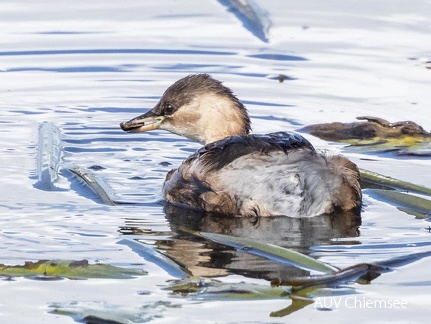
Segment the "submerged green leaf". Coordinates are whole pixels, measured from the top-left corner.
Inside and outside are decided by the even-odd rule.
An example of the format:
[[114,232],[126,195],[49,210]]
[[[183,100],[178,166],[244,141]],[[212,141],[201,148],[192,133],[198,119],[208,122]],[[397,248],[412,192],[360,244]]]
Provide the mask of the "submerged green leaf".
[[234,247],[244,252],[260,256],[283,263],[287,263],[302,268],[310,270],[316,270],[325,273],[331,273],[337,271],[338,269],[332,266],[295,251],[271,244],[260,242],[245,238],[213,233],[200,232],[199,235],[207,239],[223,244]]
[[269,317],[282,317],[287,316],[309,305],[314,303],[314,299],[302,298],[296,298],[292,297],[292,304],[291,304],[287,307],[281,310],[271,312]]
[[351,153],[372,153],[389,152],[393,152],[397,155],[408,156],[421,156],[426,157],[431,156],[431,146],[429,142],[425,142],[420,138],[416,138],[408,136],[398,138],[394,139],[387,139],[375,138],[372,140],[363,140],[359,141],[355,140],[344,141],[347,143],[352,144],[344,148],[345,151]]
[[381,200],[386,201],[395,206],[400,210],[413,215],[420,218],[425,218],[431,216],[431,201],[417,196],[392,190],[374,189],[368,189],[366,192],[370,194],[371,197]]
[[66,260],[39,260],[41,261],[33,262],[29,261],[22,265],[8,266],[0,263],[0,276],[29,276],[27,277],[36,276],[36,278],[51,277],[76,279],[97,278],[127,279],[146,274],[145,271],[138,269],[130,269],[104,264],[89,264],[87,260],[74,261]]
[[123,244],[129,246],[132,250],[138,254],[146,260],[155,264],[160,267],[172,276],[182,278],[190,276],[192,274],[188,270],[174,260],[170,258],[161,252],[157,250],[153,245],[146,244],[138,240],[123,239],[116,243]]
[[261,285],[242,282],[234,283],[225,283],[221,281],[213,279],[195,278],[186,278],[184,279],[172,281],[169,286],[164,289],[169,290],[177,294],[187,295],[190,294],[195,298],[202,299],[216,300],[225,299],[238,299],[242,300],[251,299],[255,300],[260,299],[267,299],[284,298],[289,297],[289,289],[281,287],[271,287],[268,285]]
[[378,265],[373,264],[361,263],[362,264],[357,264],[350,267],[344,268],[334,273],[322,275],[316,275],[295,277],[291,277],[282,281],[273,281],[273,285],[286,285],[294,287],[298,287],[295,291],[297,294],[298,289],[301,290],[310,287],[319,286],[323,286],[336,283],[340,283],[350,281],[356,281],[361,278],[369,277],[373,279],[376,277],[370,274],[383,272],[388,270],[386,267]]
[[418,185],[408,182],[400,180],[387,176],[371,171],[363,169],[360,169],[361,182],[366,185],[370,184],[390,188],[397,189],[414,192],[431,196],[431,188],[426,187]]

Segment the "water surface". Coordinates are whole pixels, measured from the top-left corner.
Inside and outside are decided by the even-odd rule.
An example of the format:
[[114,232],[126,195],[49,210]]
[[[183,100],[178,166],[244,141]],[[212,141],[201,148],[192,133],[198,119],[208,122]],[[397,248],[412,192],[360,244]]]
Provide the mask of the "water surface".
[[[73,322],[72,318],[50,314],[52,303],[107,309],[119,308],[133,312],[148,306],[146,321],[170,323],[186,317],[191,322],[285,322],[287,318],[270,318],[269,313],[289,306],[291,299],[208,301],[176,296],[163,289],[175,275],[147,260],[121,240],[138,238],[181,263],[196,276],[213,277],[225,282],[245,282],[268,286],[271,278],[308,273],[187,235],[177,230],[184,226],[190,229],[248,237],[295,249],[338,267],[345,267],[362,262],[372,262],[414,253],[430,251],[429,219],[418,219],[365,194],[361,225],[349,218],[335,220],[325,216],[307,219],[276,218],[262,221],[258,226],[242,219],[226,220],[208,217],[203,219],[159,204],[161,186],[166,173],[194,151],[200,145],[166,132],[126,134],[117,125],[151,108],[168,85],[189,73],[210,73],[233,89],[249,108],[254,132],[298,129],[307,124],[333,121],[352,122],[356,116],[371,115],[394,121],[412,119],[429,131],[431,125],[429,85],[431,74],[424,64],[430,57],[430,3],[424,0],[411,7],[382,0],[377,7],[370,2],[332,1],[323,6],[319,1],[281,3],[274,1],[259,2],[268,12],[272,22],[268,42],[260,41],[217,1],[189,2],[165,1],[155,4],[126,1],[74,2],[72,6],[53,1],[38,3],[19,1],[0,4],[0,92],[1,128],[0,263],[13,265],[43,259],[72,259],[145,269],[150,275],[130,280],[38,281],[21,278],[0,282],[0,318],[2,322]],[[340,294],[342,303],[328,312],[314,303],[288,316],[293,321],[348,322],[353,316],[357,322],[424,321],[428,316],[430,258],[425,258],[382,275],[367,285],[350,283],[325,295]],[[61,130],[63,142],[62,170],[55,191],[44,191],[36,188],[37,134],[39,123],[50,121]],[[430,161],[422,158],[397,158],[393,155],[348,154],[360,167],[431,187]],[[72,164],[87,168],[106,182],[117,200],[133,204],[104,205],[65,169]],[[352,308],[344,301],[350,296],[371,300],[382,299],[407,301],[407,309]],[[342,153],[342,146],[306,136],[316,147]],[[288,77],[283,83],[277,82],[279,73]]]

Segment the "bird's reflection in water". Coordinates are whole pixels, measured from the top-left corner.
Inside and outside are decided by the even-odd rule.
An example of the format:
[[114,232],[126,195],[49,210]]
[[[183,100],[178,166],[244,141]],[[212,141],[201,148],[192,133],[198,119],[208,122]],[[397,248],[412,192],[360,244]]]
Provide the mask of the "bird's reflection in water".
[[206,214],[192,210],[166,205],[164,210],[173,232],[172,239],[168,241],[164,240],[156,244],[164,250],[167,255],[187,268],[194,276],[205,277],[223,276],[230,274],[239,274],[247,277],[260,278],[271,280],[275,278],[283,279],[294,276],[308,276],[309,272],[298,268],[239,251],[198,237],[186,231],[198,231],[229,235],[237,237],[243,237],[292,249],[307,254],[311,246],[319,245],[338,244],[334,239],[343,238],[342,244],[358,244],[355,240],[345,240],[345,238],[353,238],[359,235],[360,216],[352,213],[345,213],[334,215],[325,215],[307,218],[275,217],[262,217],[256,220],[242,217],[232,218]]

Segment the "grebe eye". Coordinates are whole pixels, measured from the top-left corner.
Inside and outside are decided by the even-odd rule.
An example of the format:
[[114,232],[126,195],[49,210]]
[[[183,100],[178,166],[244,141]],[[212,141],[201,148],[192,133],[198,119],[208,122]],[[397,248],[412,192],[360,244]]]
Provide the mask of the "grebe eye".
[[163,106],[163,110],[164,114],[169,115],[173,113],[174,113],[175,109],[173,105],[169,103],[165,103]]

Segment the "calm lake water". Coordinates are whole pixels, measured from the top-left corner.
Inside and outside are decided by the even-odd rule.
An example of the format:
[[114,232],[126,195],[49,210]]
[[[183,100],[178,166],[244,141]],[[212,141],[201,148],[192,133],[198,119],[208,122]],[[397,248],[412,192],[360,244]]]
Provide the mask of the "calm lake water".
[[[170,323],[186,320],[191,323],[283,323],[287,321],[340,322],[422,322],[429,320],[429,307],[431,258],[423,258],[383,274],[369,284],[349,283],[321,290],[314,303],[285,317],[270,317],[270,313],[286,308],[292,303],[288,297],[253,300],[174,295],[165,289],[176,274],[155,261],[145,260],[139,250],[126,240],[138,239],[182,264],[195,276],[216,279],[233,285],[242,282],[268,287],[270,278],[302,274],[306,272],[181,233],[179,227],[242,236],[291,248],[341,268],[364,262],[374,262],[431,250],[430,218],[419,219],[364,193],[362,224],[356,224],[347,219],[332,220],[326,217],[299,220],[286,217],[265,220],[257,227],[243,220],[198,219],[159,204],[161,187],[166,173],[201,146],[164,131],[130,135],[121,131],[118,125],[152,107],[169,84],[190,73],[210,73],[233,89],[249,110],[255,133],[283,130],[293,131],[311,123],[336,121],[351,122],[358,116],[377,116],[391,121],[412,120],[431,130],[430,91],[431,71],[424,66],[431,58],[431,2],[423,0],[412,3],[387,1],[310,1],[255,1],[266,10],[272,23],[268,43],[259,39],[220,1],[108,1],[43,2],[23,1],[0,2],[0,176],[0,264],[17,265],[44,259],[86,260],[148,271],[148,275],[129,280],[105,279],[42,281],[20,278],[0,281],[0,323],[73,323],[75,318],[51,313],[54,307],[90,314],[114,312],[123,323],[139,322]],[[430,160],[425,158],[400,158],[392,154],[365,154],[344,152],[362,168],[431,187]],[[45,191],[37,188],[38,128],[43,121],[51,122],[62,131],[63,150],[60,176],[55,190]],[[87,168],[108,185],[115,200],[130,203],[107,207],[66,170],[71,165]],[[343,152],[343,146],[305,135],[317,148]],[[405,308],[367,307],[366,301],[399,301]],[[280,73],[289,77],[281,84],[277,78]]]

